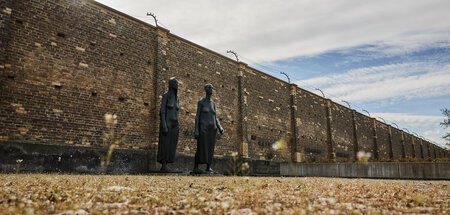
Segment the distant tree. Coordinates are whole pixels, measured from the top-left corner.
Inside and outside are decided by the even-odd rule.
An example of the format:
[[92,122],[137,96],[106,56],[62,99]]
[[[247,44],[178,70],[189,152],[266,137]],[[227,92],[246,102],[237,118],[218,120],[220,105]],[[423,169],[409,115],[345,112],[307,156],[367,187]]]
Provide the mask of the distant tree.
[[[445,117],[447,117],[447,119],[443,119],[445,120],[439,124],[445,128],[443,129],[447,129],[450,125],[450,110],[447,108],[443,108],[445,109],[441,109],[442,112]],[[446,143],[447,149],[450,149],[450,132],[448,132],[442,137],[445,141],[446,139]]]

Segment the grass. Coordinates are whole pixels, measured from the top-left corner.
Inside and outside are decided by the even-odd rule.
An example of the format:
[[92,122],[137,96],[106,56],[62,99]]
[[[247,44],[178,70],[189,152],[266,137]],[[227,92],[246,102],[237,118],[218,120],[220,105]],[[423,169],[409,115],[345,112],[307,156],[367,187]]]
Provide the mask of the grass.
[[185,176],[87,175],[27,174],[0,174],[0,214],[52,214],[56,213],[69,214],[122,214],[126,213],[135,214],[175,213],[188,214],[259,214],[263,213],[298,214],[320,213],[325,214],[361,214],[412,213],[441,214],[450,214],[450,181],[375,180],[365,179],[315,178],[253,177],[199,177]]

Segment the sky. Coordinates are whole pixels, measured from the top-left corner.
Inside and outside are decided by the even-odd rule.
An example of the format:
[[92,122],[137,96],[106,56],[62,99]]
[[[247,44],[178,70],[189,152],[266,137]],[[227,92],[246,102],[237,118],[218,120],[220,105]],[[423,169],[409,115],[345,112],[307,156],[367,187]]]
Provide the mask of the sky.
[[327,98],[347,106],[347,101],[353,109],[387,123],[423,137],[443,147],[446,142],[441,138],[450,128],[446,130],[438,124],[446,119],[441,112],[441,108],[450,107],[450,1],[446,0],[310,0],[240,0],[186,0],[182,1],[144,0],[123,1],[119,0],[99,0],[97,1],[153,25],[155,24],[153,18],[146,16],[147,12],[155,13],[159,25],[167,29],[172,33],[233,59],[226,51],[231,50],[235,51],[243,62],[270,75],[287,80],[280,72],[286,73],[294,84],[319,95],[323,95],[317,89],[321,89]]

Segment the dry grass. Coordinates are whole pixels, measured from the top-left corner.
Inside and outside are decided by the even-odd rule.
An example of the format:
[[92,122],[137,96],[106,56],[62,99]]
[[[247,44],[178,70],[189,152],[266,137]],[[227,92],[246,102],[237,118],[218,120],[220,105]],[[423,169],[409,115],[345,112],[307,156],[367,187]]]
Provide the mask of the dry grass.
[[215,214],[258,214],[262,213],[301,214],[321,213],[326,214],[360,214],[381,214],[406,212],[411,213],[440,214],[449,214],[450,196],[450,181],[424,181],[312,178],[254,177],[202,177],[180,176],[129,176],[29,174],[0,174],[0,214],[52,214],[56,213],[69,214],[92,214],[113,213],[148,214],[160,213]]

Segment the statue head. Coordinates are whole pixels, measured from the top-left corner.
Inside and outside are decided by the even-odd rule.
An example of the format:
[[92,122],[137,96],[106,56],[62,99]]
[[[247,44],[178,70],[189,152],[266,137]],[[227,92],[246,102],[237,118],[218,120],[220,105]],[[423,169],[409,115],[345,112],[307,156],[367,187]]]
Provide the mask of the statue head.
[[206,84],[205,87],[205,91],[207,95],[212,95],[213,89],[213,85],[211,84]]
[[178,80],[174,77],[173,77],[169,79],[169,91],[171,90],[175,90],[175,92],[178,88]]

